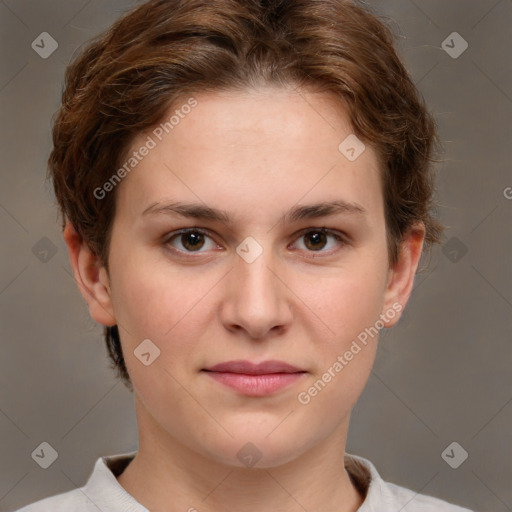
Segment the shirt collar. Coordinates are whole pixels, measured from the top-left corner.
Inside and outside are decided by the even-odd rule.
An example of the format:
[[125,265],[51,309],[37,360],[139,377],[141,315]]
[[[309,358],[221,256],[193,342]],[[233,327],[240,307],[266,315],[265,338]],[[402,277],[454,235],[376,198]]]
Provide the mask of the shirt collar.
[[[116,479],[133,459],[137,452],[129,452],[117,455],[101,457],[96,461],[94,469],[86,485],[81,490],[88,499],[101,510],[108,510],[114,512],[150,512],[133,498],[119,483]],[[371,512],[384,509],[393,504],[394,498],[378,473],[374,465],[368,460],[362,457],[346,453],[344,459],[345,467],[355,486],[365,499],[358,512]]]

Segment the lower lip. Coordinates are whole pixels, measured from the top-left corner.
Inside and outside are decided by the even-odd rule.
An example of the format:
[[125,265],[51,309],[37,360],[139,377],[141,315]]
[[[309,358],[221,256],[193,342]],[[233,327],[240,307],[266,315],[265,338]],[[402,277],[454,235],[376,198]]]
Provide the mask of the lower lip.
[[210,377],[223,384],[247,396],[262,396],[269,395],[285,388],[293,384],[303,376],[306,372],[294,373],[279,373],[256,375],[241,374],[225,372],[206,372]]

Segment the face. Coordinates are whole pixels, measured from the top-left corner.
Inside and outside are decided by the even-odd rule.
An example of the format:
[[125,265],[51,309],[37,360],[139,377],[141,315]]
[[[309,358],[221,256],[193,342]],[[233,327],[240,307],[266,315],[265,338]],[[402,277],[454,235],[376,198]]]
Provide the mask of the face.
[[[135,390],[139,429],[161,443],[177,443],[202,456],[236,466],[245,464],[238,452],[250,441],[261,456],[259,467],[279,465],[346,433],[350,411],[363,389],[374,362],[379,328],[393,326],[403,305],[390,287],[392,273],[388,265],[383,200],[377,155],[369,145],[353,162],[337,148],[353,132],[343,106],[325,94],[265,88],[253,91],[196,94],[193,108],[172,107],[182,113],[168,133],[161,127],[138,136],[128,154],[138,151],[140,160],[116,188],[117,203],[109,256],[108,297],[103,309],[110,309],[119,327],[125,361]],[[214,365],[244,360],[247,364],[236,364],[213,370]],[[276,366],[250,366],[270,361],[280,361]]]

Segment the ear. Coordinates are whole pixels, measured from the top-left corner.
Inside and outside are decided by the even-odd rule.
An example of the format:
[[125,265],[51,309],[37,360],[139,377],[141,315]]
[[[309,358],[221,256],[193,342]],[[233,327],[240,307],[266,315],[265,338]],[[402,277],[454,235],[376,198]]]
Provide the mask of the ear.
[[112,326],[116,324],[114,313],[112,306],[110,286],[107,272],[104,266],[100,262],[99,258],[92,252],[75,229],[71,222],[67,222],[63,234],[67,247],[75,279],[82,295],[88,304],[90,315],[97,322],[106,326]]
[[[385,315],[383,319],[386,329],[394,326],[398,321],[408,301],[413,288],[415,275],[422,252],[425,233],[425,228],[423,223],[418,223],[411,227],[404,237],[399,247],[398,261],[389,271],[389,276],[385,296],[382,314]],[[392,318],[388,318],[386,311],[391,311],[392,309],[395,313]]]

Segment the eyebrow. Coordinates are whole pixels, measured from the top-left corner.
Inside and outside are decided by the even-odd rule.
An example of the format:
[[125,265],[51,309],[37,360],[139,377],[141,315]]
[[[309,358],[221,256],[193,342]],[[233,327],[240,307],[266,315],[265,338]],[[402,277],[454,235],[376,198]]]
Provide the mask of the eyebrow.
[[[367,210],[360,204],[353,202],[349,202],[342,200],[320,202],[309,205],[297,205],[293,207],[284,215],[285,221],[292,222],[296,222],[306,219],[310,219],[341,214],[359,215],[363,216],[367,215]],[[177,214],[184,217],[219,221],[229,225],[233,222],[226,211],[214,208],[198,203],[171,202],[163,204],[155,202],[143,211],[141,215],[144,216],[150,214]]]

